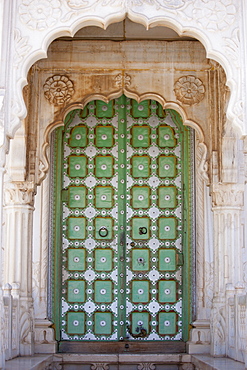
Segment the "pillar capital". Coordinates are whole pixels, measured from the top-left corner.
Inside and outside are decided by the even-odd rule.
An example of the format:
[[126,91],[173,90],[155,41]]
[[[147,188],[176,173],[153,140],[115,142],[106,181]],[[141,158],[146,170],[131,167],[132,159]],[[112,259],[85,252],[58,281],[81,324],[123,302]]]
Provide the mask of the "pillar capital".
[[240,208],[243,206],[244,186],[243,184],[213,184],[211,191],[213,207],[232,208],[230,207],[236,208]]
[[5,206],[14,205],[29,205],[33,206],[34,199],[35,189],[34,183],[26,181],[27,182],[11,182],[5,183]]

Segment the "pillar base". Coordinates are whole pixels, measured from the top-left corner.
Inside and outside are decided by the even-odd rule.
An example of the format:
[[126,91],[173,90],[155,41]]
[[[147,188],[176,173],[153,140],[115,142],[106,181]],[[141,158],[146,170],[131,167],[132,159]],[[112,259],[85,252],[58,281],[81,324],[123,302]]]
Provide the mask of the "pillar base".
[[209,354],[210,352],[210,324],[208,320],[197,320],[191,324],[195,327],[190,331],[190,339],[191,340],[186,343],[186,347],[187,353],[192,354]]
[[54,338],[54,330],[55,329],[51,328],[52,322],[46,319],[35,319],[35,324],[34,333],[35,337],[34,352],[37,353],[56,353],[57,351],[57,343]]

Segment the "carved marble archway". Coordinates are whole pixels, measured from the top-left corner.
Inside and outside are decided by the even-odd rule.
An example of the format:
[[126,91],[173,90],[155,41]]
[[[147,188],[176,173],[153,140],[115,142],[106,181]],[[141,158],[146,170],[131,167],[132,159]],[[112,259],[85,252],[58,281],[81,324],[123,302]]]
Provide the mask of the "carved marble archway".
[[[26,108],[23,97],[23,88],[27,83],[28,72],[34,63],[47,56],[47,50],[52,41],[61,36],[72,36],[82,27],[93,25],[104,28],[127,17],[134,22],[141,23],[147,28],[158,26],[168,26],[181,35],[191,36],[199,40],[204,46],[208,57],[219,63],[224,68],[226,75],[226,84],[230,89],[231,94],[227,109],[227,132],[230,133],[223,144],[230,160],[229,142],[233,153],[236,139],[247,134],[247,125],[245,117],[246,76],[244,70],[245,54],[244,37],[245,25],[241,15],[246,13],[246,5],[244,1],[222,0],[215,2],[208,0],[127,0],[123,1],[95,0],[88,2],[81,0],[13,0],[6,5],[6,13],[10,14],[8,19],[10,34],[8,42],[9,57],[6,68],[9,91],[1,90],[2,103],[5,122],[0,133],[12,138],[20,126],[20,122],[26,115]],[[212,311],[211,332],[209,328],[209,320],[198,322],[191,341],[200,345],[201,338],[199,333],[205,332],[205,342],[208,343],[210,334],[212,335],[212,354],[219,355],[228,354],[243,361],[243,352],[237,340],[228,329],[228,322],[233,316],[227,316],[233,306],[232,301],[237,302],[233,295],[243,291],[243,285],[237,283],[242,277],[242,245],[241,222],[243,202],[243,182],[232,186],[231,182],[237,182],[237,174],[232,177],[231,167],[227,178],[228,184],[219,184],[218,167],[219,160],[216,152],[212,152],[212,186],[214,221],[221,233],[216,230],[214,237],[214,262],[209,266],[204,266],[206,273],[211,274],[213,265],[217,283],[214,288],[215,297]],[[8,231],[11,236],[12,216],[17,209],[21,216],[27,213],[26,224],[32,225],[32,199],[26,200],[22,197],[33,183],[11,183],[10,192],[16,194],[7,205],[9,220]],[[24,292],[23,299],[23,318],[28,317],[27,321],[23,319],[24,347],[22,354],[31,354],[33,350],[33,340],[31,295]],[[208,208],[210,208],[209,196],[205,186],[205,154],[204,139],[199,130],[201,149],[197,159],[202,165],[197,186],[208,202]],[[204,280],[204,270],[198,265],[198,280],[201,285],[198,298],[199,304],[203,305],[203,291],[210,282]],[[164,106],[177,109],[189,126],[194,124],[184,112],[177,100],[172,100],[169,106],[165,100],[161,102]],[[35,329],[37,337],[50,324],[41,320]],[[227,340],[235,340],[236,352],[232,353],[225,345]],[[23,244],[19,245],[20,253],[31,249],[31,237],[27,234],[28,248]],[[45,161],[39,170],[40,182],[47,169]],[[229,269],[229,258],[234,258],[233,249],[238,257],[234,262],[234,268]],[[55,121],[54,125],[60,125],[65,112],[73,108],[73,104]],[[205,221],[205,207],[198,210],[198,217]],[[47,128],[43,150],[43,157],[47,147],[49,130]],[[205,253],[203,242],[198,248],[198,255]],[[238,156],[234,164],[237,173],[240,161]],[[230,134],[235,128],[240,129],[233,138]],[[199,230],[198,241],[206,236]],[[246,310],[246,305],[241,304],[241,312]],[[246,333],[242,330],[242,338],[246,338]],[[52,329],[49,334],[52,343]],[[220,257],[223,252],[224,261]],[[227,271],[226,277],[222,271]],[[212,224],[208,227],[212,231]],[[40,343],[44,339],[41,335]],[[28,280],[30,285],[30,273]],[[242,322],[246,319],[242,316]]]
[[241,64],[240,35],[242,31],[242,25],[240,21],[240,15],[243,10],[244,4],[230,0],[225,1],[221,0],[214,3],[200,0],[151,0],[145,0],[141,2],[137,0],[114,1],[94,0],[89,2],[73,0],[53,0],[49,2],[45,0],[17,0],[8,5],[12,12],[15,5],[17,10],[15,16],[15,31],[13,43],[13,52],[10,65],[12,87],[11,117],[5,133],[11,137],[19,126],[19,120],[26,116],[26,108],[23,100],[22,89],[27,84],[27,74],[32,64],[36,61],[47,56],[48,45],[56,38],[62,36],[73,36],[80,28],[90,25],[106,28],[112,23],[120,21],[127,17],[133,21],[143,24],[147,29],[157,26],[167,26],[173,29],[180,35],[185,35],[195,37],[204,45],[208,57],[215,60],[221,64],[225,70],[227,78],[226,84],[231,89],[231,97],[227,111],[227,115],[232,124],[240,128],[243,135],[247,132],[247,127],[243,120],[243,108],[242,104],[244,84],[241,84],[240,66]]

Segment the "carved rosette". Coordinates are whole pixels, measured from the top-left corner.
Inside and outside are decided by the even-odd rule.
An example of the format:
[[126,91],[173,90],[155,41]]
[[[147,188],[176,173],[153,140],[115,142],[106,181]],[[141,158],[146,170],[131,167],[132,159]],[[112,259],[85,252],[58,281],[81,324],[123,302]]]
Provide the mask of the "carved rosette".
[[74,93],[74,85],[72,81],[67,76],[63,75],[54,75],[54,76],[47,78],[43,87],[44,89],[44,93],[45,97],[50,103],[55,105],[56,106],[64,105],[65,104],[69,102],[72,97]]
[[19,12],[21,21],[26,24],[28,28],[41,31],[51,27],[55,25],[59,18],[61,14],[61,4],[60,0],[23,0],[21,5],[19,7]]
[[190,75],[189,75],[181,77],[177,80],[174,86],[174,90],[176,97],[177,100],[186,105],[191,105],[200,103],[204,98],[205,96],[205,87],[202,81],[194,76]]

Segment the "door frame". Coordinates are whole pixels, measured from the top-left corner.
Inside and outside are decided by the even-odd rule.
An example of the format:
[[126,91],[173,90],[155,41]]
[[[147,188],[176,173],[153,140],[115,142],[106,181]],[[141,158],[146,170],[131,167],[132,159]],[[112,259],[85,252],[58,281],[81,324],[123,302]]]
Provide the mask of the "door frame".
[[[128,346],[127,351],[136,352],[149,351],[150,353],[158,351],[164,353],[168,353],[185,352],[185,344],[189,337],[189,331],[191,327],[192,317],[193,300],[192,287],[195,286],[194,280],[195,278],[194,268],[192,268],[194,247],[195,243],[193,225],[195,225],[194,218],[194,131],[191,127],[185,126],[179,113],[174,110],[170,110],[173,114],[173,119],[186,139],[187,145],[182,144],[182,149],[188,161],[188,174],[186,177],[184,172],[183,186],[188,188],[189,200],[184,196],[184,224],[188,231],[187,235],[183,243],[184,253],[183,284],[183,308],[185,307],[183,314],[183,340],[175,346],[170,341],[140,342],[117,341],[107,343],[90,341],[74,342],[69,343],[60,339],[60,335],[58,331],[60,316],[60,304],[57,304],[61,298],[60,294],[62,285],[60,277],[61,265],[61,255],[59,245],[61,242],[61,236],[59,231],[62,221],[62,213],[60,210],[60,217],[55,215],[57,215],[57,211],[62,209],[61,184],[62,186],[62,171],[61,164],[63,160],[63,153],[62,138],[64,127],[69,119],[69,114],[75,110],[73,108],[67,115],[64,121],[64,126],[57,127],[52,133],[51,148],[51,153],[56,152],[56,160],[51,159],[51,183],[52,187],[51,194],[51,199],[55,199],[51,204],[51,231],[54,248],[52,249],[51,258],[55,261],[49,265],[53,268],[50,280],[51,291],[50,297],[53,297],[52,320],[56,338],[59,344],[59,352],[71,352],[90,353],[88,352],[108,353],[114,342],[114,352],[126,352],[126,342]],[[93,343],[100,343],[100,348],[94,348]],[[102,99],[98,98],[91,98],[85,105],[93,100]],[[56,279],[56,288],[53,286]],[[55,227],[55,233],[52,231]]]

